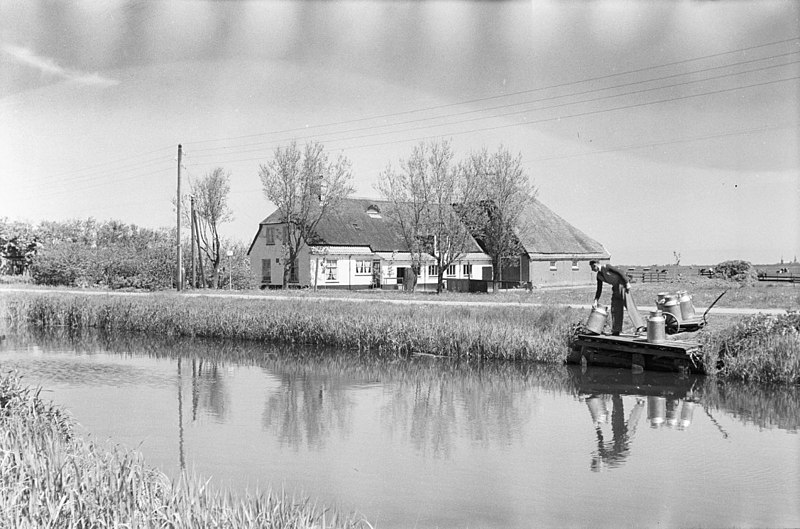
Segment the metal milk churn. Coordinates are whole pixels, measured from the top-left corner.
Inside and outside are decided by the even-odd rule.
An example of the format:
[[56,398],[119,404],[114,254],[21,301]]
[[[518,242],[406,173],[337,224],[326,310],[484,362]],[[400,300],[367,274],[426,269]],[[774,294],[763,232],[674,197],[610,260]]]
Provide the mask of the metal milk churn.
[[687,320],[693,318],[695,315],[695,309],[693,305],[691,296],[689,295],[687,291],[680,291],[679,294],[679,302],[681,315],[682,319]]
[[663,312],[671,314],[679,323],[681,320],[681,315],[680,304],[676,296],[670,295],[665,299],[663,306]]
[[665,323],[666,319],[660,310],[651,311],[647,321],[647,342],[652,343],[662,343],[665,339]]
[[669,295],[671,295],[667,292],[659,292],[657,295],[656,309],[663,311],[663,307],[664,303]]
[[585,327],[588,330],[596,334],[601,334],[606,322],[608,315],[608,307],[605,308],[601,307],[593,307],[591,311]]

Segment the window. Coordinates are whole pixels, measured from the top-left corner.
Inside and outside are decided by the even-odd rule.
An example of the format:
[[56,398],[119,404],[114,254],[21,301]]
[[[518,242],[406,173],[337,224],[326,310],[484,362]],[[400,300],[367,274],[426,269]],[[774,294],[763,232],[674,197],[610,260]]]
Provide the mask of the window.
[[438,265],[434,264],[430,264],[432,265],[428,265],[428,276],[432,277],[433,276],[437,276],[438,274]]
[[579,270],[578,260],[573,260],[572,263],[572,270],[575,271]]
[[471,277],[472,273],[472,265],[470,264],[464,264],[462,269],[463,275],[463,276],[467,277]]
[[271,283],[271,259],[262,259],[262,283]]
[[289,281],[294,283],[298,282],[298,278],[297,271],[296,261],[291,262],[290,271],[290,276]]
[[367,275],[372,274],[372,261],[368,260],[357,260],[355,267],[355,275]]
[[454,264],[452,264],[447,267],[446,275],[451,277],[456,275],[456,265]]
[[371,205],[367,208],[366,213],[367,213],[369,217],[373,218],[378,219],[382,218],[380,211],[378,207],[374,205]]
[[326,260],[324,264],[325,270],[324,268],[325,278],[326,281],[338,281],[338,260]]
[[265,235],[266,245],[274,245],[275,243],[275,232],[274,228],[268,227],[269,228],[265,228]]
[[557,266],[556,261],[550,261],[549,270],[552,271],[557,271]]

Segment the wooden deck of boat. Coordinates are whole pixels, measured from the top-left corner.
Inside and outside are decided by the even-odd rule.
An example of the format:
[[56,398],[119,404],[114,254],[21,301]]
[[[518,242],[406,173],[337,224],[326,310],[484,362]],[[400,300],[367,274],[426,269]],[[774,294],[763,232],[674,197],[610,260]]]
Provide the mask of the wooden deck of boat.
[[645,336],[629,335],[612,336],[604,335],[578,334],[573,343],[574,354],[567,360],[573,363],[585,362],[591,365],[601,365],[665,371],[690,372],[704,372],[699,362],[701,355],[701,343],[690,341],[681,341],[668,339],[658,343],[648,342]]

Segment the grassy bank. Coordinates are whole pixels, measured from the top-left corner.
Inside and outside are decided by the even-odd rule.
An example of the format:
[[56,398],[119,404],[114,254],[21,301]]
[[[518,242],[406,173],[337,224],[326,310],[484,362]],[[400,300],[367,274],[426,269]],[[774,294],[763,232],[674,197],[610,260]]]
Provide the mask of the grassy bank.
[[146,467],[139,453],[124,450],[116,446],[98,444],[73,435],[73,423],[63,410],[41,400],[39,391],[23,386],[14,375],[5,375],[0,380],[0,526],[17,528],[152,527],[188,528],[203,527],[340,528],[371,527],[354,515],[343,516],[308,501],[271,493],[235,499],[230,495],[212,490],[203,482],[187,478],[173,483],[161,472]]
[[583,313],[567,308],[549,308],[510,305],[506,307],[413,305],[377,303],[356,303],[333,299],[324,301],[308,300],[301,297],[280,301],[252,298],[185,297],[173,294],[159,294],[132,297],[110,296],[87,296],[56,292],[50,293],[0,293],[0,300],[10,323],[43,327],[97,328],[109,331],[134,331],[160,335],[232,338],[294,344],[323,345],[397,355],[417,353],[459,357],[518,359],[548,362],[564,362],[571,326],[584,317]]
[[[468,304],[456,306],[382,303],[378,300],[360,303],[330,297],[322,301],[300,295],[281,300],[258,298],[187,297],[171,293],[136,296],[90,296],[60,292],[0,292],[0,309],[10,324],[50,328],[57,327],[75,329],[97,328],[107,331],[141,332],[158,335],[240,339],[277,343],[319,345],[391,355],[426,354],[464,358],[502,359],[557,363],[565,362],[574,326],[585,321],[586,311],[561,307],[545,307],[515,303],[487,306]],[[725,379],[794,384],[800,383],[800,317],[797,312],[779,316],[728,317],[690,336],[703,343],[704,367],[709,374]]]

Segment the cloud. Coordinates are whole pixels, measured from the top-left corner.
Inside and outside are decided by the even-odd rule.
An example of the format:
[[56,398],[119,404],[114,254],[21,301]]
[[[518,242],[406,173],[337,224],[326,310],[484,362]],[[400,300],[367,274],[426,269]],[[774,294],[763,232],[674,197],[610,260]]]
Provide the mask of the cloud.
[[32,50],[24,47],[8,44],[2,44],[2,51],[11,56],[18,62],[37,69],[44,73],[62,78],[79,84],[97,86],[110,86],[119,84],[118,80],[102,76],[98,73],[87,73],[62,67],[51,58],[36,55]]

